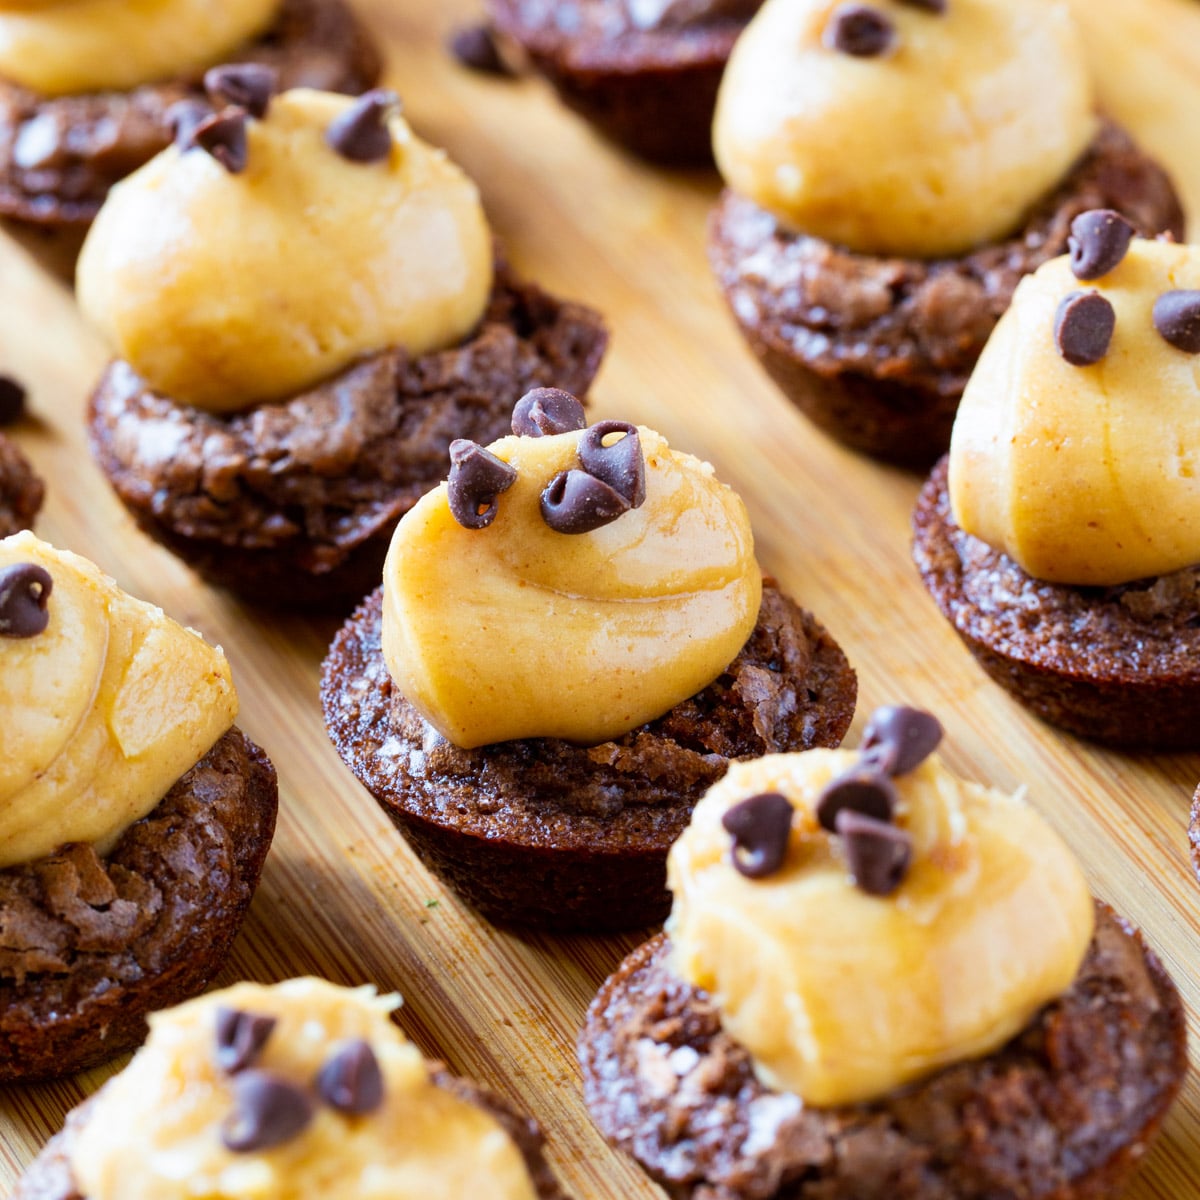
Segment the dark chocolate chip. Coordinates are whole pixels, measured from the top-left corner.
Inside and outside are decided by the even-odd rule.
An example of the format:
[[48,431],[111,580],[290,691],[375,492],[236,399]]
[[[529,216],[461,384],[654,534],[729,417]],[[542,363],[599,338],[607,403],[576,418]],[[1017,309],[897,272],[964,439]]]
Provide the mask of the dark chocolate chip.
[[758,879],[777,873],[786,858],[794,806],[780,793],[763,793],[744,800],[727,810],[722,819],[722,825],[734,838],[731,858],[736,871],[749,878]]
[[24,414],[27,395],[26,389],[16,380],[9,376],[0,374],[0,426],[5,426],[13,424],[20,420]]
[[364,1115],[373,1111],[382,1104],[384,1096],[384,1081],[378,1061],[368,1042],[357,1039],[344,1044],[322,1066],[317,1079],[317,1089],[322,1099],[330,1106],[342,1112],[354,1115]]
[[909,7],[914,7],[938,14],[944,14],[947,10],[947,0],[899,0],[899,2]]
[[326,141],[340,156],[357,163],[372,163],[387,159],[391,153],[392,141],[387,120],[400,109],[400,100],[395,92],[385,89],[375,89],[360,96],[351,107],[334,119],[326,133]]
[[886,823],[893,819],[897,801],[895,789],[888,778],[870,764],[853,768],[830,782],[822,791],[817,801],[816,816],[821,826],[830,832],[837,832],[837,817],[844,811],[853,811]]
[[259,1057],[277,1023],[276,1018],[220,1006],[216,1013],[216,1045],[215,1060],[219,1068],[230,1074],[235,1074],[252,1065]]
[[195,99],[184,99],[172,104],[167,110],[165,116],[166,123],[172,134],[176,146],[183,152],[196,147],[194,135],[198,127],[212,115],[212,108],[203,101]]
[[540,507],[543,520],[554,531],[565,534],[583,534],[593,531],[614,521],[630,509],[629,501],[607,483],[582,470],[573,469],[558,473],[542,493]]
[[586,416],[582,403],[571,393],[555,388],[538,388],[526,393],[517,403],[512,414],[512,430],[515,435],[534,437],[549,436],[581,430],[586,427]]
[[905,879],[912,857],[912,840],[910,835],[897,827],[849,809],[844,809],[838,814],[836,831],[841,838],[846,860],[856,885],[870,896],[884,897],[891,895]]
[[943,737],[943,729],[937,718],[926,711],[900,706],[885,706],[876,709],[867,723],[860,749],[864,752],[865,760],[876,769],[892,776],[907,774],[918,766],[936,749]]
[[893,48],[896,36],[895,26],[886,14],[870,6],[861,4],[843,4],[834,11],[824,31],[823,41],[828,48],[856,57],[874,57],[884,55]]
[[1076,292],[1066,296],[1060,304],[1056,314],[1054,334],[1060,355],[1071,365],[1079,367],[1092,365],[1100,361],[1108,351],[1115,328],[1115,312],[1110,302],[1095,291],[1086,293]]
[[515,74],[500,52],[493,28],[485,22],[458,28],[450,38],[449,45],[451,52],[460,64],[476,72],[495,76],[510,77]]
[[203,120],[192,132],[191,143],[207,152],[231,174],[240,174],[247,165],[247,138],[246,131],[247,115],[245,109],[230,107]]
[[[629,423],[610,420],[591,425],[580,440],[578,451],[581,464],[585,471],[606,483],[626,499],[631,508],[638,508],[644,503],[646,492],[646,475],[644,458],[637,427]],[[605,439],[616,434],[623,435],[610,444],[605,444]]]
[[205,89],[215,106],[233,105],[245,109],[250,116],[259,119],[265,118],[271,98],[279,89],[279,73],[269,66],[253,63],[224,65],[212,68],[204,76]]
[[1173,347],[1190,354],[1200,353],[1200,290],[1177,290],[1164,293],[1156,301],[1153,310],[1154,325],[1159,334]]
[[251,1153],[272,1148],[292,1140],[306,1129],[314,1116],[315,1106],[309,1093],[304,1089],[274,1073],[262,1070],[247,1070],[233,1078],[234,1108],[221,1126],[221,1139],[226,1148],[236,1153]]
[[467,529],[476,530],[486,528],[494,521],[498,508],[497,497],[513,485],[517,478],[517,470],[480,445],[466,439],[456,439],[449,447],[451,468],[448,479],[448,498],[451,512],[457,522]]
[[1092,280],[1100,278],[1115,269],[1125,257],[1136,231],[1134,226],[1115,210],[1098,209],[1083,213],[1072,222],[1068,244],[1072,273],[1081,280]]
[[48,601],[53,588],[53,579],[47,570],[37,564],[25,562],[0,569],[0,637],[13,638],[30,638],[43,633],[49,624]]

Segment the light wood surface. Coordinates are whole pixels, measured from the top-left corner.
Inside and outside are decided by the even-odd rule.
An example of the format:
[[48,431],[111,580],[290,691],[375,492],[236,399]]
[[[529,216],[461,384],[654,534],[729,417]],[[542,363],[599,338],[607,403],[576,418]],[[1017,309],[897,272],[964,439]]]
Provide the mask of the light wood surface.
[[[474,13],[472,0],[362,0],[359,7],[391,51],[391,77],[419,131],[446,146],[479,182],[496,230],[519,268],[555,291],[588,301],[608,315],[614,340],[595,395],[595,411],[652,424],[678,447],[708,458],[749,503],[763,566],[832,629],[860,673],[861,697],[851,745],[874,705],[898,700],[933,708],[947,725],[946,757],[961,774],[1013,789],[1020,784],[1080,853],[1096,891],[1145,928],[1186,995],[1193,1040],[1200,1011],[1198,888],[1187,863],[1185,830],[1189,797],[1200,776],[1200,756],[1138,757],[1106,753],[1045,728],[1006,698],[974,665],[922,589],[909,558],[909,513],[919,481],[843,452],[808,426],[774,390],[740,342],[707,271],[703,250],[705,217],[718,190],[715,177],[657,172],[626,159],[557,106],[541,83],[485,80],[457,68],[440,50],[445,32]],[[427,874],[327,743],[317,703],[318,667],[336,623],[260,613],[200,584],[186,569],[135,531],[88,457],[80,419],[84,400],[105,356],[78,316],[69,289],[44,266],[62,255],[41,240],[0,238],[0,367],[29,383],[37,422],[16,432],[50,484],[40,534],[98,562],[124,585],[224,645],[235,668],[245,729],[271,753],[280,773],[282,804],[278,834],[264,880],[223,982],[317,973],[346,984],[368,981],[405,994],[401,1024],[427,1053],[519,1100],[540,1118],[549,1134],[551,1159],[577,1200],[636,1200],[661,1194],[595,1132],[580,1099],[573,1045],[588,999],[638,938],[558,938],[498,932],[469,911]],[[5,1190],[74,1106],[119,1064],[54,1084],[0,1093],[0,1190]],[[1134,1200],[1200,1197],[1200,1084],[1193,1076],[1129,1196]]]

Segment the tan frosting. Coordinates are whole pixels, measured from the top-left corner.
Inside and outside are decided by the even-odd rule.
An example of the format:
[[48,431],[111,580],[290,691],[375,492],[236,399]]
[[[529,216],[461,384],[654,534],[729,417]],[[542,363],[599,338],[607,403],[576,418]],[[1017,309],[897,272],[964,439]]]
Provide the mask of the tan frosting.
[[[535,1200],[536,1192],[519,1149],[489,1113],[433,1084],[421,1055],[387,1018],[398,998],[375,996],[373,988],[345,989],[310,977],[270,987],[245,983],[150,1016],[151,1037],[125,1070],[104,1087],[70,1148],[72,1172],[87,1200],[178,1200],[183,1195],[223,1200],[329,1200]],[[381,1108],[362,1116],[346,1116],[323,1104],[313,1121],[298,1137],[267,1151],[234,1154],[223,1147],[218,1132],[233,1105],[229,1078],[214,1065],[216,1009],[221,1005],[278,1019],[256,1067],[276,1072],[296,1084],[309,1085],[339,1041],[364,1038],[370,1045],[384,1076],[385,1096]]]
[[[1200,563],[1200,358],[1171,347],[1155,330],[1151,312],[1163,291],[1200,289],[1200,248],[1135,239],[1123,263],[1103,279],[1084,284],[1075,278],[1065,257],[1050,262],[1020,284],[1012,304],[984,350],[958,411],[951,447],[950,490],[955,519],[966,530],[1009,555],[1030,575],[1051,582],[1081,585],[1115,585]],[[1110,349],[1100,363],[1082,368],[1067,364],[1056,348],[1054,329],[1057,306],[1070,292],[1098,290],[1116,309],[1116,325]]]
[[825,47],[821,37],[840,0],[768,0],[737,43],[721,88],[714,134],[717,161],[728,184],[796,229],[866,253],[932,257],[956,254],[1011,233],[1031,206],[1061,181],[1095,133],[1090,86],[1076,30],[1062,2],[1016,4],[1009,0],[953,0],[943,16],[891,0],[874,0],[899,29],[896,48],[885,57],[859,58]]
[[0,638],[0,868],[43,857],[67,841],[92,842],[105,853],[125,828],[154,808],[178,778],[195,764],[233,723],[238,705],[225,655],[151,606],[128,596],[86,559],[55,549],[26,531],[0,541],[0,569],[27,562],[43,566],[53,578],[47,630],[30,638]]
[[278,0],[23,0],[0,0],[0,76],[41,94],[50,96],[108,90],[128,91],[140,85],[199,71],[219,62],[270,26],[281,4]]
[[466,530],[451,515],[444,483],[427,495],[399,522],[384,572],[383,652],[390,674],[404,696],[446,737],[463,748],[530,736],[559,737],[585,744],[599,744],[662,714],[715,679],[740,651],[756,622],[762,589],[748,517],[739,497],[716,480],[710,465],[670,449],[659,433],[640,427],[647,482],[645,503],[591,534],[559,534],[543,523],[539,495],[559,471],[577,466],[578,432],[540,438],[508,437],[488,448],[518,470],[516,483],[500,496],[495,523],[483,530]]
[[[684,979],[714,994],[725,1029],[751,1052],[757,1074],[769,1087],[795,1093],[815,1107],[868,1101],[952,1062],[991,1053],[1027,1024],[1040,1007],[1069,987],[1093,935],[1093,907],[1085,880],[1064,843],[1023,800],[955,779],[935,756],[895,782],[901,798],[896,822],[914,837],[913,865],[897,892],[883,900],[857,889],[847,871],[839,841],[819,828],[813,810],[822,787],[858,761],[853,752],[818,750],[736,764],[700,803],[669,859],[669,881],[676,901],[668,923],[674,967]],[[788,797],[796,810],[786,862],[779,873],[759,881],[743,877],[730,863],[731,838],[720,822],[725,811],[750,795],[777,791]]]
[[78,293],[82,309],[113,347],[154,389],[180,402],[222,413],[288,397],[321,381],[365,354],[396,345],[418,355],[458,343],[479,322],[491,290],[493,245],[475,185],[441,152],[418,140],[398,114],[388,121],[394,144],[388,161],[364,164],[348,161],[325,143],[328,126],[354,102],[331,94],[298,89],[274,98],[266,119],[248,123],[248,168],[232,175],[205,151],[170,148],[112,190],[86,240],[78,266]]

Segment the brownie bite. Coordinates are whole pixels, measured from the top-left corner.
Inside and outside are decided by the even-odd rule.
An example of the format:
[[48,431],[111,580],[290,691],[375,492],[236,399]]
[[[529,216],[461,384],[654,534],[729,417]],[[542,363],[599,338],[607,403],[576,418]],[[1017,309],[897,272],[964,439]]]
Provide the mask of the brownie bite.
[[488,9],[497,29],[517,42],[537,70],[549,80],[563,101],[614,141],[651,161],[678,166],[704,166],[712,163],[711,127],[720,80],[734,43],[763,0],[488,0]]

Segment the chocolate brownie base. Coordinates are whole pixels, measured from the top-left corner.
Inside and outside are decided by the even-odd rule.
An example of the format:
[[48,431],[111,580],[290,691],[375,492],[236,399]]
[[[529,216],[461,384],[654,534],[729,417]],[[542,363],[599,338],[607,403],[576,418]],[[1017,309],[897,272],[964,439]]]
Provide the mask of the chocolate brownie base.
[[289,400],[230,415],[207,414],[149,391],[127,363],[110,365],[89,402],[91,448],[106,476],[141,528],[211,580],[256,602],[294,608],[348,608],[378,584],[391,534],[399,518],[449,471],[448,444],[460,437],[486,444],[510,433],[512,408],[527,389],[553,385],[585,396],[603,355],[608,336],[599,315],[580,305],[560,302],[501,267],[488,310],[475,334],[459,347],[413,359],[396,349],[361,360],[319,387]]
[[[0,215],[48,226],[86,225],[92,221],[111,187],[166,147],[172,139],[165,120],[166,111],[179,99],[203,96],[201,75],[142,86],[129,92],[102,92],[48,98],[0,79]],[[381,61],[352,10],[341,0],[283,0],[279,17],[269,32],[230,57],[233,61],[262,63],[278,69],[283,87],[307,87],[356,94],[371,87],[380,75]]]
[[34,518],[41,507],[44,496],[44,485],[26,458],[12,441],[0,434],[0,537],[5,537],[24,529],[31,528]]
[[1112,588],[1076,587],[1042,582],[1029,576],[1013,561],[954,524],[947,487],[948,460],[941,461],[921,491],[913,517],[915,562],[928,590],[987,673],[1043,719],[1084,737],[1131,749],[1200,749],[1200,567]]
[[700,796],[725,773],[732,759],[839,744],[852,719],[857,689],[855,674],[824,627],[767,583],[756,629],[736,659],[714,683],[665,715],[613,741],[586,748],[555,739],[520,739],[471,750],[459,749],[437,734],[393,687],[380,651],[382,592],[370,596],[336,637],[323,669],[322,698],[328,732],[344,761],[373,794],[425,863],[478,910],[497,922],[564,930],[615,930],[643,926],[664,919],[671,903],[665,887],[667,850],[686,825]]
[[622,0],[491,0],[488,8],[498,29],[519,43],[536,68],[551,82],[564,102],[611,138],[644,158],[668,164],[704,166],[712,163],[711,130],[719,83],[734,43],[763,0],[673,0],[649,17],[637,13],[646,6]]
[[884,258],[853,253],[821,239],[784,231],[774,217],[748,200],[726,191],[712,217],[709,233],[709,260],[744,336],[776,384],[815,424],[848,446],[898,465],[926,468],[948,448],[955,411],[976,360],[1022,278],[1066,250],[1072,220],[1087,209],[1110,208],[1123,212],[1145,236],[1167,231],[1182,240],[1185,219],[1168,176],[1117,127],[1105,124],[1087,153],[1058,190],[1041,202],[1014,235],[959,258],[935,260]]
[[1138,932],[1098,902],[1096,935],[1071,990],[1042,1010],[1025,1032],[987,1058],[962,1063],[872,1103],[829,1109],[806,1108],[795,1095],[769,1091],[755,1077],[748,1052],[721,1028],[719,1013],[708,994],[685,983],[669,971],[667,937],[661,934],[628,957],[595,998],[579,1043],[586,1101],[597,1124],[613,1144],[632,1155],[677,1200],[1083,1200],[1109,1200],[1141,1160],[1187,1070],[1185,1017],[1178,992]]
[[262,751],[234,727],[180,779],[150,814],[130,827],[109,855],[101,860],[89,844],[70,844],[51,857],[0,871],[0,1084],[63,1076],[108,1059],[141,1043],[146,1033],[145,1014],[198,994],[222,967],[256,889],[275,826],[277,803],[276,773]]
[[[508,1101],[469,1081],[452,1075],[433,1064],[433,1078],[438,1086],[487,1111],[504,1129],[522,1154],[539,1200],[568,1200],[551,1171],[543,1155],[544,1138],[538,1125],[533,1119],[525,1116]],[[46,1144],[17,1183],[10,1200],[89,1200],[80,1190],[73,1175],[70,1159],[73,1144],[85,1125],[97,1097],[93,1097],[68,1113],[63,1129]]]

